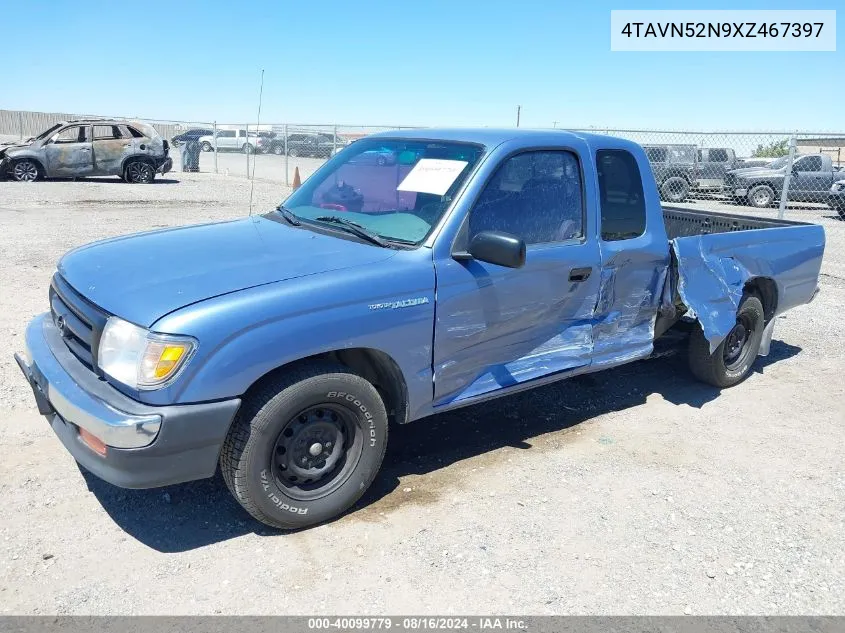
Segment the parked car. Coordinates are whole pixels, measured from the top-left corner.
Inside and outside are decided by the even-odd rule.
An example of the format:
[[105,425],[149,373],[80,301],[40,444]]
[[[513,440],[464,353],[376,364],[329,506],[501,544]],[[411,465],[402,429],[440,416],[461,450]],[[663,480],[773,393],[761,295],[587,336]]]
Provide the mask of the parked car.
[[[217,130],[216,145],[218,151],[240,151],[244,153],[253,153],[265,151],[265,146],[269,143],[269,139],[265,136],[261,136],[255,132],[247,132],[247,130],[241,129],[239,130]],[[202,151],[207,152],[214,151],[215,145],[214,134],[204,136],[197,138]]]
[[[299,528],[335,518],[358,500],[375,478],[386,450],[389,423],[402,423],[651,356],[655,338],[689,331],[689,362],[693,376],[720,389],[736,385],[748,375],[758,355],[766,355],[778,315],[815,297],[824,246],[824,228],[798,222],[662,207],[645,151],[633,142],[608,136],[557,131],[428,129],[378,134],[362,140],[322,166],[277,209],[260,216],[107,240],[71,251],[62,258],[50,285],[50,311],[33,318],[25,333],[26,353],[16,356],[40,410],[72,456],[92,474],[122,487],[146,488],[209,477],[219,468],[234,497],[254,518],[279,528]],[[383,171],[355,164],[356,155],[385,148],[398,155],[402,178],[385,178]],[[353,200],[358,211],[346,209],[343,200]]]
[[172,160],[169,156],[169,144],[149,124],[105,119],[88,119],[61,122],[23,143],[0,146],[0,172],[17,181],[30,182],[43,178],[75,178],[93,176],[117,176],[131,183],[148,183],[153,181],[156,173],[166,173],[172,169]]
[[[725,178],[725,192],[736,200],[758,208],[767,208],[780,199],[787,171],[788,155],[772,161],[767,167],[741,169],[729,171]],[[842,173],[833,166],[830,156],[823,154],[795,155],[788,190],[789,201],[825,202],[833,184],[842,178]]]
[[727,171],[737,168],[738,164],[734,150],[730,148],[699,148],[697,152],[696,179],[693,185],[694,189],[700,192],[721,192],[724,186],[724,178]]
[[685,201],[697,180],[696,169],[696,145],[644,145],[643,147],[650,165],[662,199],[669,202],[677,203]]
[[204,136],[213,136],[213,129],[196,128],[188,130],[173,137],[170,142],[172,147],[178,147],[189,140],[198,140]]
[[368,150],[354,156],[349,162],[353,164],[366,164],[383,166],[396,164],[397,160],[397,155],[395,151],[388,147],[379,147],[374,149]]
[[832,185],[828,195],[827,202],[829,207],[837,211],[841,219],[845,220],[845,174],[840,173],[843,177],[843,179],[836,182]]
[[292,132],[287,135],[287,146],[285,142],[285,135],[277,133],[271,141],[267,151],[279,155],[284,154],[286,146],[289,156],[297,156],[321,158],[327,158],[331,156],[334,150],[348,145],[348,141],[339,136],[326,133],[310,133]]

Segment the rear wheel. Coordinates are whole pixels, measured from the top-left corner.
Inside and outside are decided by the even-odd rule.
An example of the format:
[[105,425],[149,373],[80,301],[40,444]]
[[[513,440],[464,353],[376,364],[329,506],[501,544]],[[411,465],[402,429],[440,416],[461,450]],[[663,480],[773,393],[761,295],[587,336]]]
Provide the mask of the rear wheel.
[[679,176],[675,176],[666,179],[661,186],[660,192],[663,199],[669,202],[677,203],[682,202],[688,197],[690,188],[689,183],[686,179]]
[[775,192],[769,185],[759,185],[752,188],[748,193],[748,201],[750,205],[756,208],[767,208],[773,204],[775,197]]
[[690,338],[689,361],[691,371],[697,379],[717,387],[724,388],[737,384],[746,378],[759,352],[765,324],[764,310],[760,299],[754,295],[746,295],[740,304],[734,327],[711,355],[709,342],[706,338],[700,325],[697,325]]
[[126,165],[125,172],[125,180],[130,183],[137,184],[148,184],[154,181],[155,171],[151,165],[147,162],[142,160],[133,160]]
[[276,144],[278,145],[274,145],[272,150],[273,154],[277,155],[281,155],[284,153],[284,149],[282,145]]
[[246,399],[224,443],[220,459],[222,473],[228,487],[237,500],[253,517],[271,526],[286,529],[301,528],[334,518],[354,504],[371,484],[382,462],[387,442],[388,424],[384,404],[373,385],[344,366],[330,363],[310,363],[268,380]]
[[33,160],[27,159],[22,159],[15,162],[12,167],[11,172],[12,179],[19,182],[33,182],[42,177],[41,169],[39,164]]
[[204,141],[201,145],[201,150],[204,152],[209,152],[213,151],[214,148],[213,148],[212,144],[207,141]]
[[253,145],[249,143],[245,143],[241,148],[243,153],[248,154],[253,154],[255,150],[254,146]]

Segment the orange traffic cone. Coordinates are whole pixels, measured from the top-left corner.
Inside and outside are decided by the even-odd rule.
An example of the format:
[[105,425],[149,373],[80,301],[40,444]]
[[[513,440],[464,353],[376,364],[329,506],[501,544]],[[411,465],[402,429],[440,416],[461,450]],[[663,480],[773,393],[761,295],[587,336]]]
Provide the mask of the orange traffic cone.
[[293,181],[292,186],[292,190],[297,190],[301,185],[301,180],[298,165],[295,169]]

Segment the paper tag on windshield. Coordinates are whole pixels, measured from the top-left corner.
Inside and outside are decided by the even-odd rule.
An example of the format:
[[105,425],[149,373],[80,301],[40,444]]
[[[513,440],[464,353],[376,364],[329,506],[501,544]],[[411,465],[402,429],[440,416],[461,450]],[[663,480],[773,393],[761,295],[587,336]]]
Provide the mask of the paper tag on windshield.
[[468,163],[464,161],[439,159],[424,159],[419,160],[397,188],[397,190],[403,191],[441,195],[445,194]]

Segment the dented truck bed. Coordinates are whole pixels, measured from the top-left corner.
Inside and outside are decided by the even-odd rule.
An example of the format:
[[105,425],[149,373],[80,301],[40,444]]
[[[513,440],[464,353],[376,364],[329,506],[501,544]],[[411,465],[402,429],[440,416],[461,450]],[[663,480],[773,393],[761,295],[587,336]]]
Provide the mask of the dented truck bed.
[[775,317],[788,309],[811,301],[818,290],[818,281],[825,241],[824,229],[818,225],[772,218],[772,219],[663,206],[664,221],[673,256],[671,281],[688,314],[697,318],[713,350],[719,345],[735,324],[737,309],[747,285],[757,279],[766,279],[757,287],[763,289],[768,327],[766,341],[770,337]]

